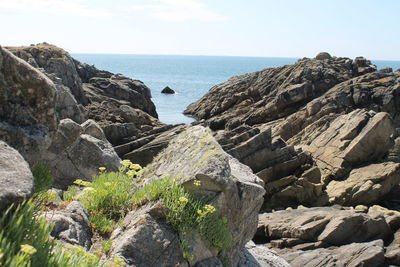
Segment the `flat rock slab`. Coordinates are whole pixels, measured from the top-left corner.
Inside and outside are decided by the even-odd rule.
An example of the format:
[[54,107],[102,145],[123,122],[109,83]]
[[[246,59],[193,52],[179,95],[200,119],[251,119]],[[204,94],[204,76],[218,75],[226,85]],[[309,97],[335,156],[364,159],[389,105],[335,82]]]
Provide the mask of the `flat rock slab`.
[[350,209],[347,210],[333,207],[320,207],[316,208],[308,208],[293,210],[280,211],[272,213],[265,213],[260,215],[258,230],[256,237],[268,239],[272,247],[292,247],[299,248],[300,244],[312,243],[316,246],[337,246],[349,244],[355,242],[364,242],[379,239],[386,239],[392,236],[392,231],[387,223],[383,214],[379,213],[366,214]]
[[9,146],[4,142],[0,140],[0,211],[5,209],[11,204],[15,202],[19,202],[29,196],[33,193],[33,176],[30,169],[28,164],[20,154],[16,150]]

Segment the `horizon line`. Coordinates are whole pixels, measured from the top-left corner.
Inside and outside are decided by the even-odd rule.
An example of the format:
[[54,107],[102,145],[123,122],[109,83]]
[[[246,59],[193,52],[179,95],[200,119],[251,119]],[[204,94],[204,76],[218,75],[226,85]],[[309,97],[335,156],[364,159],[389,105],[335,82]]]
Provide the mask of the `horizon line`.
[[[194,54],[155,54],[145,53],[141,54],[129,53],[109,53],[103,52],[99,53],[85,52],[70,52],[70,54],[79,54],[84,55],[82,54],[91,55],[125,55],[146,56],[189,56],[210,57],[232,57],[253,58],[271,58],[292,59],[296,59],[298,60],[304,58],[311,58],[309,57],[297,57],[269,56],[252,56],[230,55],[216,55]],[[360,56],[366,58],[367,60],[376,61],[388,61],[399,62],[400,58],[398,59],[370,59],[364,56]],[[351,60],[351,57],[347,57],[333,56],[331,57],[344,58],[350,58]]]

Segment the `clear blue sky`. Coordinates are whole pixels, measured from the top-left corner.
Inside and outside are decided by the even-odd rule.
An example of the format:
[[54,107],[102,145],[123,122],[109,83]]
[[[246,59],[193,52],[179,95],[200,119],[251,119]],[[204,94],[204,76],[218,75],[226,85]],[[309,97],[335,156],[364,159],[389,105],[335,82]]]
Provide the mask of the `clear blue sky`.
[[170,54],[287,57],[313,57],[320,51],[325,51],[337,56],[355,57],[361,55],[371,59],[400,60],[400,0],[230,0],[41,0],[0,0],[0,45],[27,45],[44,41],[58,45],[73,53]]

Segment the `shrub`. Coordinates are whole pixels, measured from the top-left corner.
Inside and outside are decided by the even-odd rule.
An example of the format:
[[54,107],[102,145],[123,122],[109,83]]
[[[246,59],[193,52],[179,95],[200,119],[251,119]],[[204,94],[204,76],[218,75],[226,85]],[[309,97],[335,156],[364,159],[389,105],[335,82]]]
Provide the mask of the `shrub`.
[[[210,244],[214,249],[221,250],[230,247],[231,243],[231,239],[226,218],[221,216],[214,206],[207,204],[210,201],[204,197],[187,192],[184,187],[180,185],[173,179],[166,178],[154,180],[136,192],[133,197],[136,205],[146,201],[161,200],[165,205],[167,210],[166,215],[167,223],[171,224],[176,230],[183,234],[194,230],[199,232]],[[200,187],[200,182],[195,180],[194,184]],[[185,250],[183,245],[184,255]]]

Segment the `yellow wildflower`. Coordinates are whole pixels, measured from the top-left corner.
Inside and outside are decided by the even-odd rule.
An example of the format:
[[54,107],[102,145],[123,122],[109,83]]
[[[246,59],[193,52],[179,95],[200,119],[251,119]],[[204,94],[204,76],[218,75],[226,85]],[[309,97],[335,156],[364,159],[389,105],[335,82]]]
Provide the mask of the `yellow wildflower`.
[[31,255],[35,254],[37,251],[34,247],[28,244],[24,244],[20,246],[22,247],[21,248],[20,250],[24,253]]
[[136,172],[136,177],[140,177],[142,175],[143,171],[143,169],[140,170]]
[[201,216],[205,215],[203,214],[205,213],[201,210],[197,210],[197,213]]
[[94,188],[90,187],[87,187],[82,190],[85,192],[95,192],[96,190]]
[[100,172],[103,172],[107,169],[104,167],[100,167],[98,168]]
[[124,160],[120,162],[121,165],[125,167],[128,167],[133,163],[129,160]]
[[207,213],[214,213],[216,210],[214,206],[210,205],[206,205],[205,204],[204,209],[206,212]]
[[80,179],[78,179],[73,182],[76,184],[82,186],[90,186],[91,184],[91,182],[84,181]]
[[137,171],[141,170],[143,168],[138,164],[130,164],[129,168],[132,170]]
[[133,170],[130,170],[126,173],[129,178],[133,178],[136,174],[137,173]]
[[201,186],[201,181],[199,180],[195,180],[193,183],[194,185],[198,187]]
[[186,204],[188,201],[189,200],[185,197],[181,197],[180,196],[179,201],[182,205],[186,205]]
[[106,182],[103,184],[109,187],[112,186],[112,183],[108,182]]

